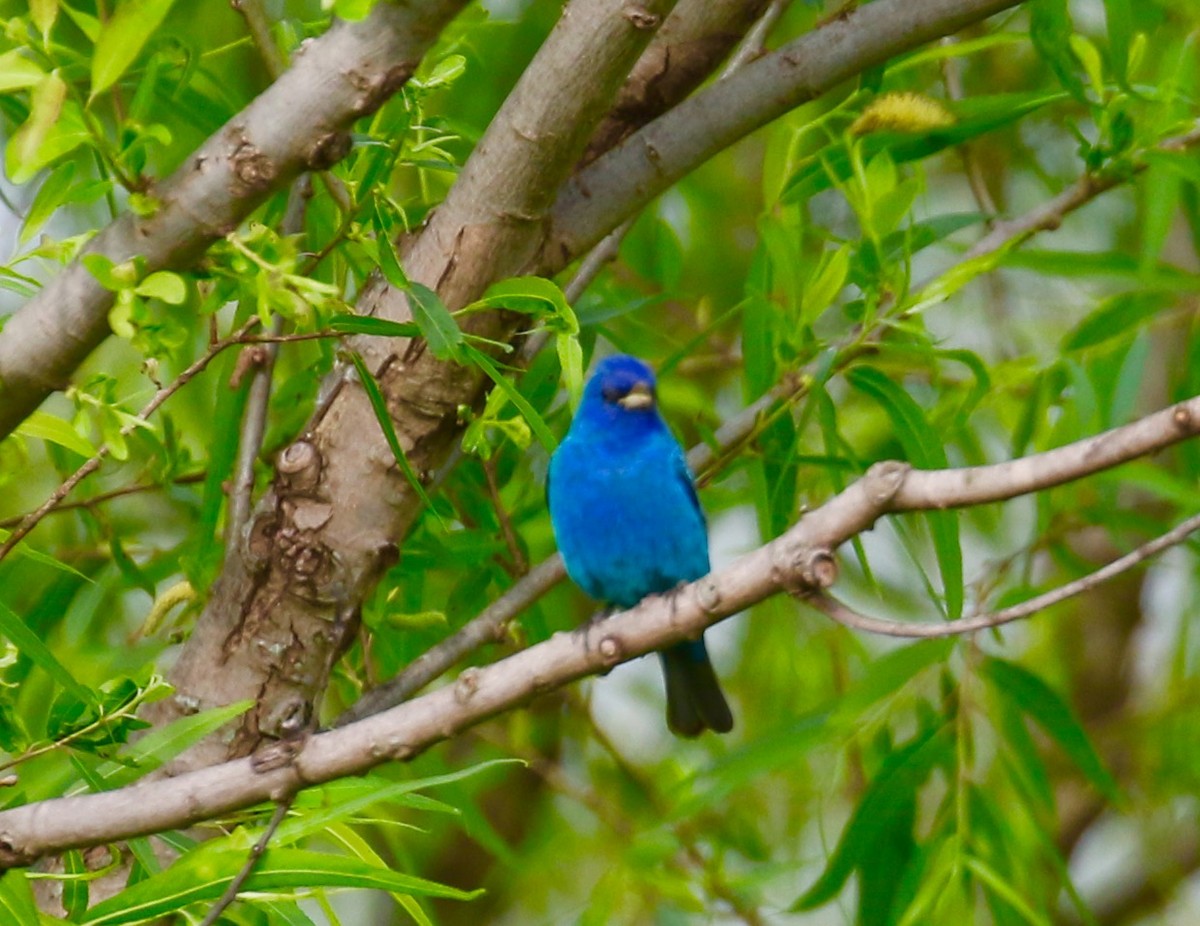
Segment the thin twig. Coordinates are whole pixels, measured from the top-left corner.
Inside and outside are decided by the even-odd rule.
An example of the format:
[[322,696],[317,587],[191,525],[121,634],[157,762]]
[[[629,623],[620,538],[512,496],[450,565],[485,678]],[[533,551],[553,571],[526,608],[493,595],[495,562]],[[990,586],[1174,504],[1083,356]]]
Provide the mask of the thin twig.
[[[164,484],[130,485],[100,493],[86,499],[72,502],[65,502],[57,505],[52,513],[59,513],[72,510],[89,509],[115,499],[135,494],[164,490],[171,485],[186,485],[204,481],[208,477],[206,472],[196,472],[182,475]],[[27,515],[21,514],[0,520],[0,529],[8,529],[20,524]]]
[[231,0],[231,6],[245,18],[250,36],[272,80],[276,80],[287,68],[286,58],[276,42],[271,32],[271,23],[264,6],[261,0]]
[[[274,365],[279,351],[279,341],[273,341],[255,349],[259,352],[244,411],[230,495],[226,532],[226,556],[240,555],[239,537],[249,519],[255,478],[255,465],[261,451],[267,423]],[[303,230],[306,207],[312,195],[310,174],[303,174],[292,184],[280,230],[285,237],[298,234]],[[276,314],[271,323],[271,337],[279,337],[283,330],[283,317]],[[243,12],[250,7],[258,8],[258,4],[249,0],[240,0]]]
[[236,899],[239,892],[252,873],[266,850],[271,839],[286,817],[295,798],[295,793],[277,801],[274,812],[265,829],[249,852],[247,860],[221,897],[207,913],[199,926],[213,926],[221,915]]
[[789,5],[792,0],[773,0],[748,32],[730,58],[720,77],[725,79],[747,64],[763,54],[767,37]]
[[[1022,242],[1041,230],[1056,230],[1067,215],[1093,200],[1102,193],[1127,182],[1135,175],[1145,170],[1148,165],[1145,160],[1134,161],[1128,171],[1119,173],[1085,174],[1064,191],[1036,208],[1013,220],[996,222],[991,232],[980,240],[965,253],[964,260],[970,260]],[[1159,143],[1148,151],[1184,151],[1200,143],[1200,121],[1189,132]]]
[[[988,188],[973,144],[967,140],[957,145],[969,186],[976,203],[987,218],[989,227],[998,213],[995,202]],[[948,99],[955,101],[963,99],[965,95],[962,78],[962,62],[954,56],[948,56],[942,59],[941,66],[943,79]],[[958,40],[955,36],[946,36],[941,41],[942,46],[954,46]]]
[[[7,557],[17,545],[47,514],[56,509],[82,480],[97,470],[110,452],[110,444],[104,444],[51,494],[38,508],[26,515],[0,546],[0,561]],[[232,335],[211,345],[207,351],[189,366],[168,386],[160,388],[134,419],[120,429],[121,436],[127,436],[173,395],[194,378],[206,369],[213,359],[226,349],[243,342],[243,337],[260,323],[257,318],[251,318]]]
[[504,505],[496,478],[493,460],[484,460],[482,466],[488,491],[509,555],[515,574],[523,575],[528,572],[529,566],[508,512]]
[[824,592],[816,592],[802,595],[801,599],[837,622],[856,630],[895,637],[914,638],[938,638],[964,634],[992,628],[1031,616],[1060,602],[1092,589],[1141,563],[1160,552],[1183,541],[1200,528],[1200,515],[1195,515],[1182,522],[1174,528],[1123,556],[1084,576],[1016,605],[991,613],[972,616],[953,621],[913,623],[874,618],[861,614]]

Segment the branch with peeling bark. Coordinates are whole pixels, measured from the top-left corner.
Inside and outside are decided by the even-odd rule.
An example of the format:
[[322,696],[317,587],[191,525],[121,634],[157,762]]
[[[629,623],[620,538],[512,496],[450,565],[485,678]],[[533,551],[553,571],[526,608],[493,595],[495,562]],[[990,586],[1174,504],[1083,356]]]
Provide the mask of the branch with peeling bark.
[[1200,433],[1200,397],[1195,397],[1136,422],[1054,450],[1003,463],[960,469],[922,471],[894,462],[878,463],[862,478],[805,517],[780,537],[745,555],[726,568],[664,597],[651,597],[629,610],[554,637],[487,667],[466,669],[453,684],[339,729],[262,749],[253,756],[109,792],[53,799],[0,812],[0,867],[26,866],[46,854],[183,827],[269,799],[279,799],[303,787],[362,772],[387,760],[405,760],[485,719],[518,707],[533,697],[676,642],[697,636],[707,627],[776,593],[806,594],[829,587],[837,576],[833,550],[887,514],[993,503],[1059,485],[1158,451]]

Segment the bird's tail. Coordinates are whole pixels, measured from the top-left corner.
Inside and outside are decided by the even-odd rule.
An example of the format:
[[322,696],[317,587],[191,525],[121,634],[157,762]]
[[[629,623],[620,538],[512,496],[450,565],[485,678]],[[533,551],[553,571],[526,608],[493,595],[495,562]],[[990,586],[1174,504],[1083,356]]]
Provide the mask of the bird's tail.
[[686,737],[695,737],[706,729],[721,733],[729,732],[733,726],[733,717],[719,684],[702,639],[680,644],[660,652],[666,684],[668,726],[675,734]]

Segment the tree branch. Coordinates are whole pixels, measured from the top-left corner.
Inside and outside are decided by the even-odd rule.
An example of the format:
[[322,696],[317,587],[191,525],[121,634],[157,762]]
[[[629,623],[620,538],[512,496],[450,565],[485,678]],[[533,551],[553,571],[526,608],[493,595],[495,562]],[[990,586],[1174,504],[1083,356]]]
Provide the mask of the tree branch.
[[927,639],[959,635],[996,627],[1031,616],[1056,604],[1085,592],[1131,569],[1167,548],[1179,544],[1200,529],[1200,514],[1182,522],[1174,528],[1100,568],[1084,576],[1013,606],[991,613],[972,616],[951,621],[919,623],[895,621],[870,617],[857,612],[831,596],[820,592],[804,595],[802,599],[827,616],[849,628],[886,636]]
[[574,256],[585,252],[627,217],[719,151],[786,112],[825,93],[843,81],[891,58],[1017,4],[1019,0],[874,0],[752,62],[726,80],[719,81],[681,103],[574,176],[563,188],[550,215],[550,225],[542,251],[527,269],[544,276],[559,270]]
[[390,759],[403,761],[485,719],[520,706],[537,695],[679,641],[697,637],[705,628],[779,591],[799,592],[827,588],[836,578],[832,550],[888,513],[994,502],[1092,474],[1200,434],[1200,395],[1133,423],[1067,446],[1007,463],[956,470],[918,471],[896,462],[875,464],[867,474],[774,540],[670,596],[651,596],[635,607],[572,632],[564,632],[491,665],[464,671],[455,683],[349,725],[310,737],[297,752],[293,743],[270,747],[253,756],[108,792],[52,799],[0,812],[0,867],[26,866],[46,854],[183,827],[269,799],[280,799],[300,788],[361,772]]
[[[213,241],[229,232],[272,192],[287,185],[300,171],[329,167],[349,152],[348,128],[355,120],[376,110],[405,83],[445,24],[465,5],[465,0],[409,0],[376,4],[368,18],[356,23],[336,23],[325,35],[309,44],[292,68],[223,127],[152,191],[159,207],[150,215],[124,214],[97,235],[83,252],[103,254],[118,263],[141,255],[148,271],[189,266]],[[107,316],[114,296],[76,259],[16,313],[0,329],[0,438],[6,436],[51,392],[63,387],[77,365],[109,335]]]

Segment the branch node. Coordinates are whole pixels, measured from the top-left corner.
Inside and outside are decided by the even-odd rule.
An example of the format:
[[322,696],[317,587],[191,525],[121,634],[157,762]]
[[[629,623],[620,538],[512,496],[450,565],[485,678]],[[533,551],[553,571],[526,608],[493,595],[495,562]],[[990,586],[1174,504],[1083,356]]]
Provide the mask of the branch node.
[[275,165],[270,158],[249,141],[242,141],[231,155],[231,164],[236,181],[248,191],[257,191],[269,189],[274,181],[277,173]]
[[807,555],[800,568],[800,578],[806,586],[815,589],[826,589],[833,585],[838,575],[838,568],[835,558],[828,549],[819,548],[807,551]]
[[652,30],[657,28],[661,21],[661,16],[652,12],[639,5],[631,4],[623,7],[622,14],[635,28],[642,30]]
[[1181,403],[1174,408],[1172,415],[1172,420],[1175,426],[1182,432],[1187,433],[1193,433],[1196,429],[1196,424],[1190,408],[1187,403]]
[[706,576],[696,583],[696,595],[698,604],[707,613],[715,613],[721,604],[722,596],[718,584],[710,577]]
[[319,171],[328,169],[339,162],[349,153],[352,143],[351,135],[347,132],[331,132],[320,137],[309,150],[306,157],[306,166],[311,170]]
[[624,646],[618,638],[612,635],[606,635],[599,640],[598,651],[605,666],[611,668],[623,660]]
[[869,468],[863,479],[863,489],[877,508],[885,508],[897,494],[912,467],[907,462],[890,460],[878,462]]
[[284,449],[277,458],[276,467],[278,472],[291,492],[302,493],[310,491],[316,487],[319,481],[322,461],[320,453],[314,444],[301,440],[295,442]]
[[468,667],[460,675],[455,685],[454,697],[457,703],[464,704],[470,700],[478,689],[479,681],[479,670],[474,667]]

